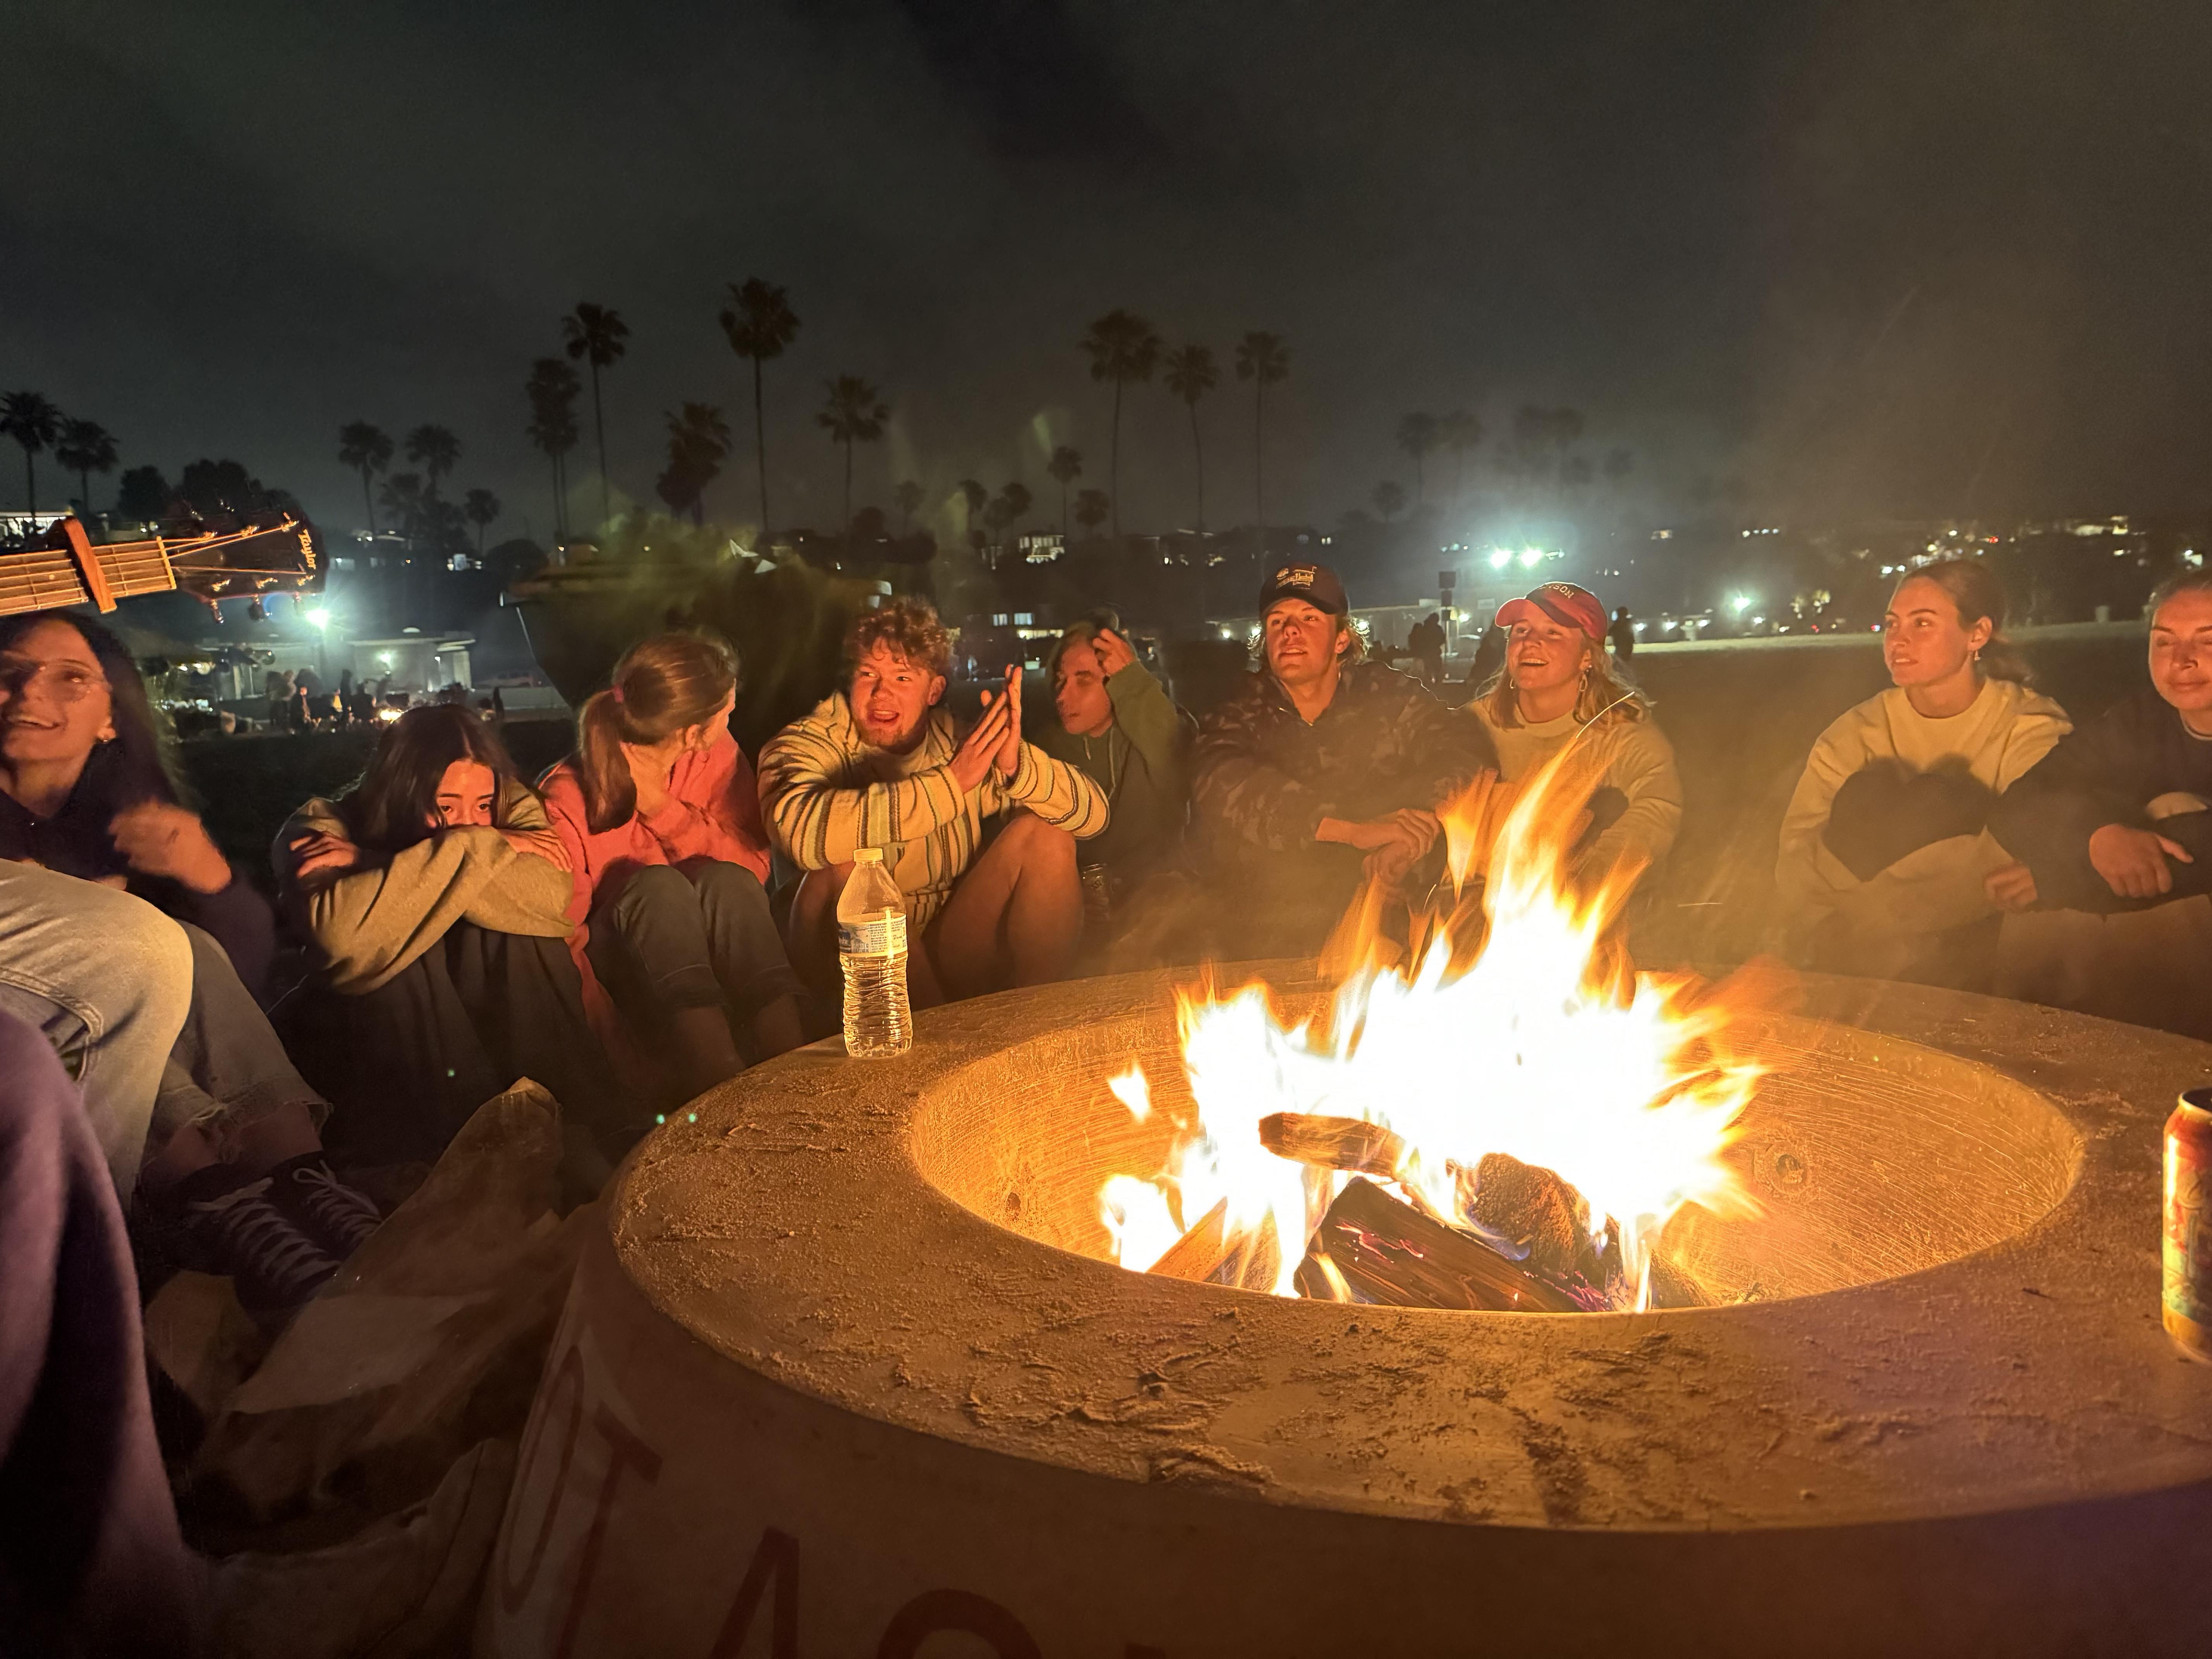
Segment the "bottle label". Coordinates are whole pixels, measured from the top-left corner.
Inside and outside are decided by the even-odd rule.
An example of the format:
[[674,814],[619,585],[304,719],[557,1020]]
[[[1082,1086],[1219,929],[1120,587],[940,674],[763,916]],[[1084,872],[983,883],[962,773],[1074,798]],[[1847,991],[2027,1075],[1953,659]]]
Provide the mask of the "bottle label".
[[839,924],[840,953],[848,957],[884,957],[904,954],[907,949],[905,915],[896,914],[855,924]]

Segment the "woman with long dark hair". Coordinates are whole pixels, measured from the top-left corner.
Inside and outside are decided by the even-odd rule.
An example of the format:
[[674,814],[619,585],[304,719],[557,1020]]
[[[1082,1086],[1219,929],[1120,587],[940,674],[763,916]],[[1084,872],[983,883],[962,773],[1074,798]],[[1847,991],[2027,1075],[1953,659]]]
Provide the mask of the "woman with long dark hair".
[[753,771],[727,727],[738,684],[738,660],[726,641],[704,633],[669,632],[634,645],[616,665],[610,687],[588,699],[579,714],[577,750],[544,778],[548,811],[575,876],[570,908],[580,957],[622,1012],[626,1028],[672,1054],[676,1085],[687,1097],[740,1070],[739,1036],[758,1060],[799,1042],[799,979],[790,964],[764,889],[771,868]]
[[617,1152],[626,1133],[602,1053],[586,1023],[581,983],[568,950],[568,856],[495,732],[466,708],[440,704],[411,709],[386,730],[362,779],[339,799],[310,799],[282,828],[274,849],[281,899],[313,946],[315,970],[285,1019],[304,1070],[323,1085],[337,1108],[333,1139],[361,1159],[434,1159],[477,1107],[526,1074],[552,1090],[569,1115]]
[[267,901],[233,870],[169,775],[147,691],[126,647],[100,623],[70,614],[21,616],[0,622],[0,857],[103,886],[125,887],[185,924],[191,973],[190,1009],[171,1048],[139,1148],[116,1166],[125,1194],[135,1188],[150,1220],[174,1227],[188,1264],[234,1275],[248,1305],[287,1306],[311,1294],[377,1224],[374,1204],[336,1179],[317,1133],[328,1106],[291,1064],[263,1008],[274,924]]
[[2033,881],[1987,831],[1998,799],[2072,728],[2063,708],[2028,688],[2027,665],[2002,633],[2008,605],[2001,581],[1981,559],[1954,556],[1909,572],[1894,588],[1883,621],[1882,652],[1893,686],[1842,714],[1816,741],[1784,817],[1775,879],[1787,951],[1804,966],[1977,990],[1987,983],[2002,912]]

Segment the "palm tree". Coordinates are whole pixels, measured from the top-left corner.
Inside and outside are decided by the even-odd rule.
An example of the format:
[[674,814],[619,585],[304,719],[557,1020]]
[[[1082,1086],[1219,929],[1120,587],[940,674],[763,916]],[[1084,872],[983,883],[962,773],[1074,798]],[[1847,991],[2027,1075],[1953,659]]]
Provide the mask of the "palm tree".
[[1389,523],[1406,507],[1406,495],[1401,486],[1395,482],[1386,480],[1376,486],[1370,497],[1384,524]]
[[825,383],[826,399],[817,416],[817,423],[845,447],[844,523],[847,534],[850,532],[853,447],[855,441],[874,441],[881,439],[890,412],[877,388],[856,375],[845,374]]
[[607,469],[599,371],[618,362],[625,353],[629,328],[615,310],[590,302],[579,302],[574,312],[562,318],[567,356],[588,362],[594,405],[595,429],[602,486],[602,523],[611,516]]
[[0,397],[0,434],[12,439],[22,447],[25,456],[28,512],[36,513],[34,454],[54,442],[62,418],[58,410],[42,394],[24,390]]
[[920,508],[926,498],[926,490],[917,481],[907,480],[898,484],[894,492],[894,501],[902,514],[901,536],[909,533],[913,514]]
[[1105,492],[1094,489],[1086,489],[1079,493],[1076,502],[1074,516],[1077,523],[1093,532],[1109,518],[1110,503]]
[[972,548],[981,549],[983,540],[975,527],[975,522],[989,498],[989,490],[978,481],[969,478],[962,480],[956,487],[956,493],[963,503],[965,538]]
[[1054,448],[1045,469],[1060,485],[1062,500],[1063,541],[1068,539],[1068,484],[1082,475],[1082,458],[1080,453],[1071,447],[1060,446]]
[[115,439],[102,426],[87,419],[66,419],[62,422],[55,451],[57,459],[64,468],[79,473],[81,490],[79,509],[88,515],[92,512],[88,480],[91,471],[112,471],[119,459]]
[[1451,501],[1455,507],[1460,496],[1465,455],[1479,444],[1485,432],[1480,419],[1463,409],[1455,409],[1442,418],[1439,423],[1439,438],[1443,447],[1450,452],[1454,464]]
[[342,465],[360,473],[363,486],[365,508],[372,537],[376,533],[374,502],[371,495],[372,476],[385,471],[394,453],[394,443],[379,427],[364,421],[356,421],[343,426],[339,433],[340,448],[337,455]]
[[435,498],[441,480],[453,471],[462,453],[459,440],[450,429],[434,425],[422,425],[411,431],[404,440],[404,453],[407,459],[421,468],[425,477],[424,495]]
[[1025,515],[1034,503],[1031,493],[1018,480],[1005,486],[997,498],[991,501],[985,513],[986,521],[994,532],[1002,536]]
[[1115,396],[1109,465],[1114,535],[1119,539],[1118,430],[1124,388],[1128,382],[1151,380],[1163,349],[1163,342],[1145,319],[1118,307],[1092,322],[1079,345],[1091,359],[1091,377],[1096,381],[1113,381]]
[[1437,417],[1425,411],[1406,415],[1399,423],[1395,435],[1396,446],[1413,460],[1416,473],[1416,483],[1413,500],[1418,507],[1425,498],[1424,462],[1425,456],[1437,447],[1440,438],[1440,423]]
[[555,495],[554,526],[556,540],[567,534],[567,495],[564,457],[580,439],[573,409],[580,392],[580,381],[574,368],[560,358],[537,359],[525,389],[532,416],[525,434],[548,457],[552,469]]
[[467,491],[463,506],[464,517],[477,526],[477,555],[480,562],[483,553],[485,530],[501,515],[501,505],[496,495],[488,489],[476,488]]
[[1188,409],[1197,467],[1197,528],[1201,536],[1205,530],[1202,447],[1196,412],[1198,401],[1218,384],[1218,374],[1215,356],[1209,348],[1192,343],[1170,353],[1166,359],[1165,381],[1171,393],[1184,401]]
[[1279,334],[1257,331],[1246,332],[1237,349],[1236,371],[1238,379],[1255,382],[1255,512],[1262,552],[1265,548],[1263,404],[1265,387],[1286,379],[1289,360],[1286,343]]
[[719,319],[733,351],[752,362],[758,482],[763,537],[766,536],[769,522],[765,466],[764,430],[762,394],[762,365],[766,360],[780,356],[794,338],[801,323],[787,303],[786,289],[754,276],[741,285],[729,284],[731,304],[720,311]]
[[397,520],[410,552],[422,523],[424,505],[428,497],[421,476],[411,471],[388,475],[380,491],[382,505]]
[[673,512],[690,511],[696,525],[703,523],[703,492],[728,453],[731,434],[720,408],[687,401],[678,414],[667,415],[669,465],[657,483],[657,492]]

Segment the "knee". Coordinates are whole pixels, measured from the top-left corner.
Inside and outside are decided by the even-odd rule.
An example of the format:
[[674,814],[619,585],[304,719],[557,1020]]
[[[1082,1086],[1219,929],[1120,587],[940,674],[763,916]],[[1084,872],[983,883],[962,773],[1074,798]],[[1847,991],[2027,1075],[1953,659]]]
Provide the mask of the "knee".
[[715,903],[744,905],[766,903],[766,890],[757,876],[748,866],[727,861],[712,860],[690,867],[686,872],[702,904]]
[[611,907],[618,922],[627,922],[646,914],[659,912],[671,907],[695,907],[696,902],[692,886],[679,870],[669,866],[646,866],[632,872]]
[[1072,872],[1076,864],[1076,839],[1070,831],[1025,812],[1018,815],[1001,834],[1012,840],[1024,866],[1035,869],[1055,869],[1063,866]]

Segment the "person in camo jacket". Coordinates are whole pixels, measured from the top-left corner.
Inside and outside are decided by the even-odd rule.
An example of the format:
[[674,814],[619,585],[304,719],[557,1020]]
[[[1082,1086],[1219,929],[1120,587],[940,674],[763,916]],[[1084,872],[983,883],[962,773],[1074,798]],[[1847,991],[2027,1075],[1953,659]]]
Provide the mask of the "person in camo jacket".
[[1415,678],[1366,659],[1340,580],[1326,566],[1299,562],[1274,568],[1260,593],[1265,662],[1237,694],[1202,721],[1194,757],[1194,807],[1201,853],[1220,885],[1241,954],[1302,953],[1317,947],[1367,874],[1395,884],[1428,852],[1440,833],[1435,809],[1498,759],[1480,722],[1443,704]]

